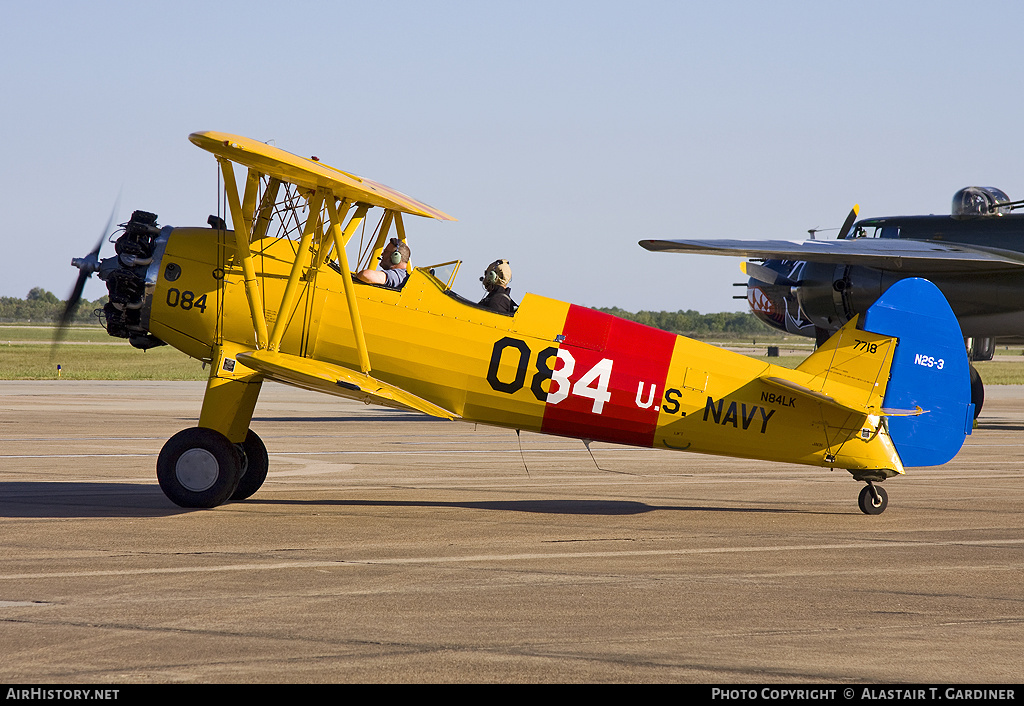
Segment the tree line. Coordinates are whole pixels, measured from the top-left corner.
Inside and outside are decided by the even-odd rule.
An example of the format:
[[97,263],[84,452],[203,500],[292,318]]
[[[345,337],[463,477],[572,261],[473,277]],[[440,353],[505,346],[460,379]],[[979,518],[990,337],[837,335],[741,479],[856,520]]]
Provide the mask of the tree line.
[[[727,312],[703,314],[693,310],[670,312],[643,311],[632,313],[617,307],[596,309],[597,310],[652,327],[687,336],[705,336],[721,334],[736,336],[763,336],[777,333],[748,312]],[[0,297],[0,322],[28,322],[51,323],[58,321],[64,309],[64,302],[51,292],[39,287],[34,287],[24,299],[14,297]],[[107,299],[105,295],[95,301],[81,301],[72,320],[76,323],[89,323],[95,321],[94,310],[101,309]]]
[[[24,299],[13,297],[0,297],[0,321],[5,322],[32,323],[55,323],[59,321],[65,306],[65,302],[52,293],[40,287],[36,287],[31,289]],[[102,308],[107,299],[105,295],[95,301],[81,300],[72,319],[73,323],[90,323],[95,321],[94,310]]]
[[665,311],[643,311],[632,313],[616,307],[598,309],[598,310],[625,319],[680,335],[695,337],[703,337],[722,334],[740,337],[762,337],[783,334],[766,325],[749,312],[726,312],[703,314],[693,310],[671,312]]

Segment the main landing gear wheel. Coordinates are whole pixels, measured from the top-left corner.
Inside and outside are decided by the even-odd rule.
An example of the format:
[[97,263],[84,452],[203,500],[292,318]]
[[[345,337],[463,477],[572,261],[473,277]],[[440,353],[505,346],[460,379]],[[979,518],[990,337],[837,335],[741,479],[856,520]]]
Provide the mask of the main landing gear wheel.
[[267,449],[259,436],[250,429],[243,443],[234,445],[243,453],[242,475],[235,490],[229,499],[236,501],[245,499],[257,492],[267,477],[269,462]]
[[977,419],[984,404],[984,385],[980,375],[973,365],[970,365],[970,379],[971,401],[974,405],[974,418]]
[[222,504],[228,500],[236,490],[241,476],[244,456],[223,434],[208,428],[196,427],[181,431],[169,439],[161,450],[157,464],[157,474],[160,487],[168,498],[177,505],[188,508],[211,508]]
[[879,515],[886,509],[888,500],[886,491],[882,487],[869,483],[861,490],[858,501],[861,511],[866,514],[871,515]]

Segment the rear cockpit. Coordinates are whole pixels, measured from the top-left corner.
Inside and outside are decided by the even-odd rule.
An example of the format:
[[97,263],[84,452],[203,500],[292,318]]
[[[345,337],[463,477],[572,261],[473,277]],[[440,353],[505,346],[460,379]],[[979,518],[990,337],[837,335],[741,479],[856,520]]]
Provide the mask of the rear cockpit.
[[[990,218],[1008,215],[1014,210],[1024,205],[1024,201],[1011,201],[1007,194],[1001,190],[993,187],[978,187],[972,186],[958,190],[952,199],[951,218],[956,221],[967,221],[979,218]],[[917,238],[935,236],[936,220],[946,220],[940,216],[896,217],[874,218],[857,221],[848,237],[852,239],[863,238],[897,239],[903,237]],[[922,236],[915,224],[925,219],[929,219],[929,228],[928,235]]]
[[482,302],[476,302],[466,298],[454,291],[453,286],[455,278],[461,265],[460,259],[431,266],[417,268],[436,282],[436,283],[447,296],[460,303],[467,306],[511,317],[514,316],[514,310],[510,312],[500,311]]
[[999,189],[992,187],[975,187],[971,186],[957,191],[952,200],[951,214],[953,218],[969,218],[983,216],[1000,216],[1010,213],[1015,205],[1005,193]]

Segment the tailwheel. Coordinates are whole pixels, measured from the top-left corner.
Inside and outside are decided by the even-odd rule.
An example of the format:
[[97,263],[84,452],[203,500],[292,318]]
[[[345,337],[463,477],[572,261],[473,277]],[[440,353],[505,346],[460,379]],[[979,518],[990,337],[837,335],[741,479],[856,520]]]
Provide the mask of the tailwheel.
[[244,456],[226,436],[212,429],[197,427],[178,432],[166,442],[160,453],[157,464],[157,474],[160,487],[170,500],[181,507],[194,508],[211,508],[222,504],[231,498],[239,484]]
[[869,515],[880,515],[887,507],[888,500],[886,491],[881,487],[873,484],[869,481],[865,487],[861,490],[859,497],[859,505],[862,512]]
[[259,490],[267,476],[269,464],[268,452],[260,437],[250,429],[243,443],[234,445],[243,453],[242,474],[237,486],[230,499],[235,501],[246,499]]

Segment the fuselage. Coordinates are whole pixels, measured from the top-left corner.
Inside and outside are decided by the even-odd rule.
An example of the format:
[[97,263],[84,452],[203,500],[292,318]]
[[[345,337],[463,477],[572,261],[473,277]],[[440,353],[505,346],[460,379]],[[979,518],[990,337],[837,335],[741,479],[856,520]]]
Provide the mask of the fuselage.
[[[210,229],[159,227],[156,214],[135,210],[114,244],[116,256],[97,261],[98,253],[73,261],[82,278],[95,271],[107,284],[109,297],[101,313],[106,332],[142,349],[168,344],[210,365],[198,423],[169,437],[157,459],[157,478],[166,497],[181,507],[210,508],[251,497],[266,481],[270,463],[266,445],[251,425],[264,383],[275,381],[366,403],[417,411],[432,416],[596,441],[843,468],[865,484],[857,501],[864,514],[884,512],[888,496],[873,483],[903,472],[903,467],[944,464],[959,451],[972,408],[966,399],[967,362],[955,317],[935,285],[922,279],[897,283],[862,318],[852,318],[793,371],[565,302],[527,293],[515,313],[494,311],[450,291],[459,261],[407,270],[407,279],[396,289],[364,282],[363,266],[406,242],[405,215],[451,222],[455,218],[384,185],[242,136],[209,131],[190,134],[189,141],[216,156],[233,232],[220,214],[209,218]],[[1003,196],[988,188],[964,191],[967,206]],[[367,213],[382,208],[377,228],[367,233]],[[242,190],[234,166],[247,169]],[[923,318],[932,324],[917,332]]]
[[[767,377],[813,386],[815,374],[781,367],[589,309],[527,293],[514,317],[493,312],[457,296],[426,269],[414,269],[401,290],[359,283],[355,290],[373,375],[456,414],[466,421],[598,441],[848,468],[895,469],[893,448],[882,435],[864,439],[865,416],[820,406],[763,381]],[[236,265],[231,231],[179,227],[169,233],[146,313],[150,333],[197,359],[209,360],[216,346],[257,347],[240,268]],[[279,345],[282,353],[358,369],[359,361],[342,273],[328,266],[308,273],[299,303]],[[266,237],[252,244],[268,325],[275,326],[278,313],[270,303],[280,301],[294,256],[295,241]]]

